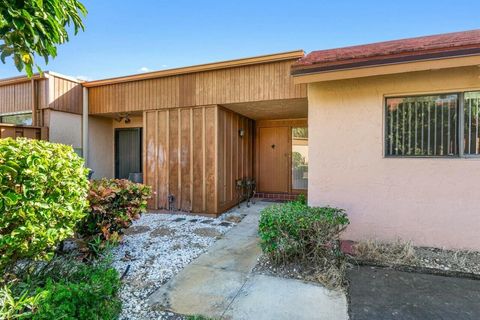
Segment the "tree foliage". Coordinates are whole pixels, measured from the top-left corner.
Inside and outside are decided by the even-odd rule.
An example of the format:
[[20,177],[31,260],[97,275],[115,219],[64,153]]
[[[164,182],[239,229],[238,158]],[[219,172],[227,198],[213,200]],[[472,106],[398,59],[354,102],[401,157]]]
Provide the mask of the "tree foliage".
[[75,34],[84,29],[84,27],[81,16],[85,16],[87,11],[83,4],[77,0],[0,0],[0,58],[4,64],[7,57],[12,56],[16,67],[20,71],[25,70],[30,77],[35,66],[40,73],[41,69],[35,61],[35,56],[43,57],[47,64],[50,57],[56,57],[57,53],[57,46],[66,42],[69,40],[68,27],[72,26]]

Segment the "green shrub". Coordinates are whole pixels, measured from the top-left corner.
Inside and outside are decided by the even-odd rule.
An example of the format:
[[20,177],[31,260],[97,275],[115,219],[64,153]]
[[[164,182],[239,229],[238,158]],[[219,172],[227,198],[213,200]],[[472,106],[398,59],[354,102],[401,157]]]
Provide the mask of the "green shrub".
[[112,268],[84,266],[71,280],[63,280],[56,282],[48,279],[44,288],[37,291],[43,295],[32,318],[40,320],[59,319],[116,319],[121,310],[121,303],[117,297],[120,286],[120,281],[118,272]]
[[348,218],[342,209],[327,207],[309,207],[304,201],[303,196],[301,200],[282,204],[274,205],[264,209],[261,213],[259,228],[259,232],[262,250],[274,262],[279,264],[294,261],[310,262],[316,264],[326,261],[336,260],[339,254],[339,235],[345,229],[349,222]]
[[[145,212],[147,207],[147,201],[151,195],[151,188],[145,185],[131,182],[127,180],[109,179],[103,179],[92,182],[88,197],[90,205],[86,216],[79,226],[79,234],[90,242],[96,242],[100,239],[105,242],[114,243],[119,241],[124,229],[128,228],[132,224],[134,220],[139,219],[141,214]],[[94,247],[99,247],[97,242]]]
[[15,140],[8,138],[0,140],[0,269],[13,265],[18,259],[47,259],[51,258],[56,247],[61,241],[73,235],[75,224],[85,216],[84,210],[87,204],[86,198],[88,189],[87,170],[82,159],[74,153],[72,147],[38,140],[32,140],[21,138]]
[[109,266],[108,261],[102,261],[91,265],[81,264],[73,260],[67,261],[57,260],[54,267],[50,267],[40,273],[35,274],[0,291],[0,301],[2,305],[0,309],[0,319],[7,319],[65,319],[116,319],[121,310],[121,303],[118,297],[118,292],[120,288],[120,279],[117,271]]

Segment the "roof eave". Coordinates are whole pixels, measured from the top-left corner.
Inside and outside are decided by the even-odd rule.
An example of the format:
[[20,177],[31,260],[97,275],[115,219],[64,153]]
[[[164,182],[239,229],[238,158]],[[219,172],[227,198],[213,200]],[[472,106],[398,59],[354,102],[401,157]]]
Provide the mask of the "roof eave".
[[294,83],[297,84],[349,79],[373,76],[378,76],[410,72],[433,70],[480,65],[480,54],[471,54],[469,55],[431,58],[427,59],[385,63],[381,64],[332,69],[320,71],[300,72],[294,72],[293,69],[291,73],[294,78]]
[[93,87],[127,82],[151,79],[170,76],[215,70],[250,65],[264,63],[268,63],[287,60],[292,60],[301,58],[305,54],[303,50],[297,50],[286,52],[259,56],[211,63],[177,68],[151,72],[113,78],[83,82],[82,85],[86,87]]
[[366,59],[362,61],[343,61],[337,64],[323,64],[321,63],[309,65],[293,65],[291,73],[293,76],[298,75],[341,70],[370,67],[411,62],[433,60],[470,56],[480,54],[480,47],[474,47],[472,48],[464,48],[456,50],[429,52],[420,52],[416,54],[389,56],[383,56],[371,59]]

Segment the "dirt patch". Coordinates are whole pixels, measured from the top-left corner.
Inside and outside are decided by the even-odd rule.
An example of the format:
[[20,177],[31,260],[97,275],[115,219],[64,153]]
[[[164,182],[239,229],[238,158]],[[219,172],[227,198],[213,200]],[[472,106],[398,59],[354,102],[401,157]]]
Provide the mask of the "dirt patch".
[[175,235],[175,230],[173,230],[167,227],[161,227],[154,229],[150,234],[151,237],[156,237],[171,236]]
[[218,224],[219,226],[226,227],[230,227],[231,225],[231,223],[227,222],[222,222]]
[[394,242],[389,243],[372,240],[368,240],[366,241],[362,241],[354,245],[355,257],[366,261],[381,261],[387,265],[410,264],[415,264],[417,260],[416,252],[411,242],[403,242],[398,240]]
[[329,268],[321,270],[316,266],[307,265],[296,262],[292,262],[282,265],[275,265],[269,260],[267,256],[263,255],[259,258],[257,265],[254,267],[253,272],[278,277],[302,280],[319,283],[330,289],[343,289],[347,287],[346,272],[348,265],[346,262],[342,261],[339,266],[332,264]]
[[423,247],[414,247],[411,243],[398,241],[391,243],[387,243],[369,240],[361,242],[354,246],[354,250],[355,256],[351,258],[353,262],[369,263],[369,262],[392,267],[403,266],[434,269],[447,272],[459,272],[480,275],[480,252],[455,250],[446,250],[437,248]]
[[241,222],[244,216],[232,215],[229,216],[224,219],[229,222],[237,223]]
[[199,228],[194,230],[193,233],[199,236],[205,237],[218,238],[222,236],[222,233],[213,228],[209,228],[207,227],[205,228]]
[[138,234],[145,233],[151,230],[151,228],[147,226],[144,226],[141,225],[137,226],[132,226],[124,231],[124,234],[127,235],[134,235]]

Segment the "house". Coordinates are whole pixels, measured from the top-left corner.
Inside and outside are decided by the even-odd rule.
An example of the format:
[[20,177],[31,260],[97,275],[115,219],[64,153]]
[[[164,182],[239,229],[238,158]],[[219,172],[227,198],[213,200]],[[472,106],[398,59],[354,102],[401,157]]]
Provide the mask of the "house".
[[23,121],[19,112],[32,114],[31,124],[48,130],[50,140],[74,145],[97,177],[127,178],[133,173],[142,173],[144,182],[153,188],[155,195],[149,204],[151,209],[175,208],[185,211],[217,215],[235,205],[238,196],[237,179],[255,178],[259,197],[290,199],[301,193],[307,193],[310,205],[330,205],[345,208],[352,221],[344,238],[354,240],[369,238],[413,240],[416,245],[480,249],[480,239],[477,230],[480,226],[479,201],[475,201],[475,186],[480,177],[477,155],[480,151],[477,110],[480,97],[480,30],[470,31],[313,52],[304,56],[303,50],[86,82],[76,82],[64,76],[48,72],[33,79],[19,78],[0,81],[0,119]]
[[347,239],[357,240],[373,237],[392,240],[396,238],[409,239],[418,245],[438,247],[480,249],[480,203],[475,196],[480,174],[479,106],[480,98],[480,30],[462,32],[311,52],[293,65],[292,72],[295,84],[308,84],[309,158],[309,175],[308,196],[310,205],[330,205],[346,208],[351,222],[345,235]]
[[0,80],[0,138],[9,136],[13,137],[18,136],[47,139],[51,141],[71,145],[80,152],[82,145],[82,89],[81,82],[73,78],[52,72],[46,72],[41,75],[36,75],[31,78],[23,76]]

